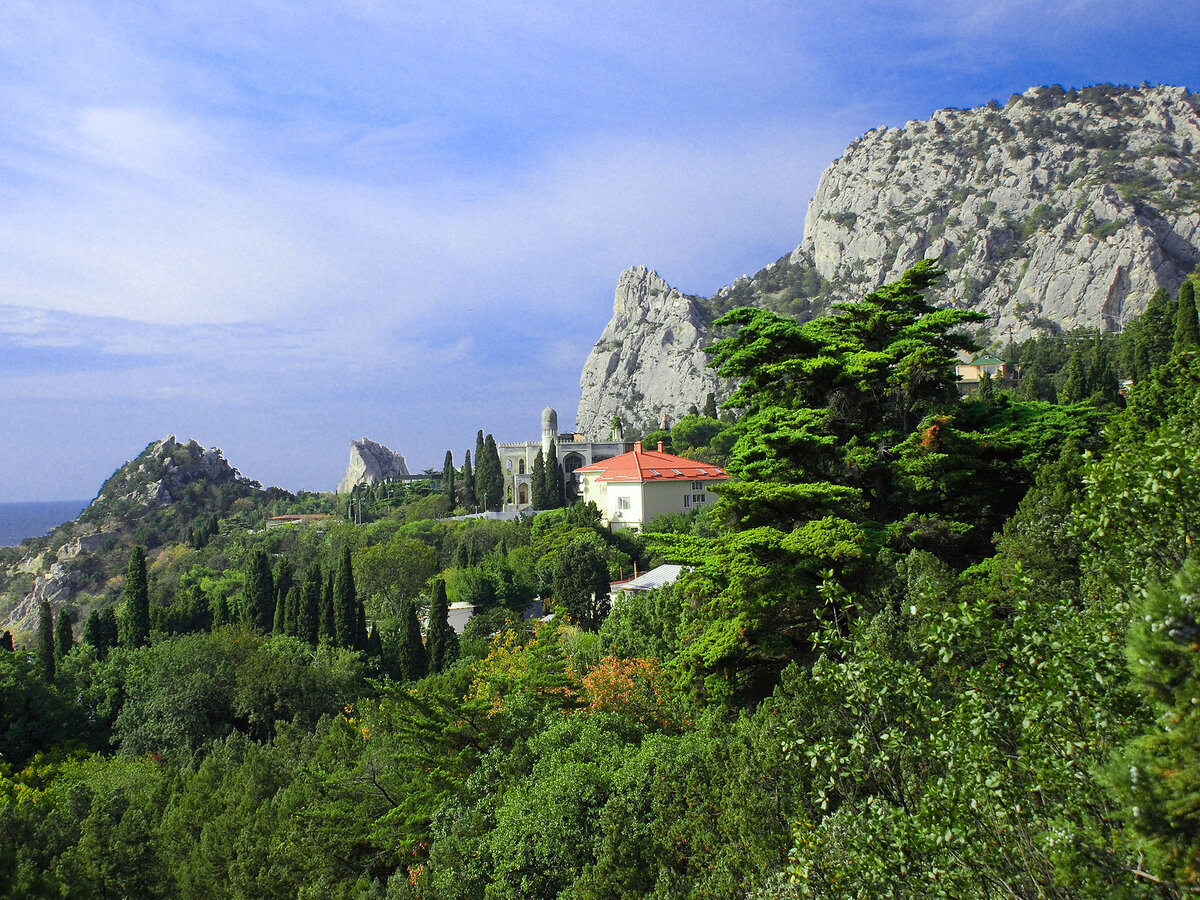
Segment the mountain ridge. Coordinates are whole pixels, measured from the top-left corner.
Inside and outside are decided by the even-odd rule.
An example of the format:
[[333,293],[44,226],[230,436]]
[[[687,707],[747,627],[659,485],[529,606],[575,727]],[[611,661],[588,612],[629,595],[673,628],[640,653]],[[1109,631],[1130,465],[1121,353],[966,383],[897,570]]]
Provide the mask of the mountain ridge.
[[[617,294],[645,302],[645,311],[617,310],[581,370],[578,430],[589,434],[615,416],[637,429],[679,419],[711,389],[723,400],[730,388],[705,368],[703,349],[713,338],[711,323],[724,312],[739,305],[762,306],[804,322],[820,314],[834,301],[855,299],[899,275],[919,259],[934,258],[949,274],[932,300],[979,310],[989,316],[979,334],[984,344],[1002,334],[1017,338],[1081,326],[1114,330],[1139,313],[1159,286],[1173,292],[1200,261],[1200,103],[1187,88],[1097,85],[1079,90],[1040,86],[973,109],[944,109],[896,128],[875,128],[858,137],[823,173],[806,213],[802,240],[788,255],[702,299],[663,285],[689,304],[653,304],[649,291],[628,289],[645,267],[627,269],[618,280]],[[697,332],[681,353],[660,339],[680,325]],[[677,381],[669,385],[654,373],[673,366]]]

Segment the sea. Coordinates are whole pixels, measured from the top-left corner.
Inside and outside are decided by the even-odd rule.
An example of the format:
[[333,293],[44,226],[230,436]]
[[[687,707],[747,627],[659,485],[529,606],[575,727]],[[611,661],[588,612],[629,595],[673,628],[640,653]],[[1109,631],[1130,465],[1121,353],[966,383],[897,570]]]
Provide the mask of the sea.
[[62,523],[75,519],[88,504],[88,501],[52,501],[48,502],[18,502],[0,503],[0,547],[8,547],[18,545],[28,538],[42,536]]

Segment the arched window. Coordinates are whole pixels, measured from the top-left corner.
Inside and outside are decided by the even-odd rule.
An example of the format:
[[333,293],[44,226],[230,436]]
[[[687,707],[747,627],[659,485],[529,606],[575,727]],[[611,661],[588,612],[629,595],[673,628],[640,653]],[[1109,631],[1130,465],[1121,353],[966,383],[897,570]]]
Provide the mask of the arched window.
[[529,504],[529,489],[527,484],[521,483],[518,490],[519,502],[520,505]]
[[518,473],[522,475],[526,473],[526,466],[525,459],[521,458],[518,463]]
[[512,469],[512,460],[510,459],[506,461],[507,472],[511,473]]
[[507,501],[510,505],[513,501],[513,489],[510,484],[507,489]]

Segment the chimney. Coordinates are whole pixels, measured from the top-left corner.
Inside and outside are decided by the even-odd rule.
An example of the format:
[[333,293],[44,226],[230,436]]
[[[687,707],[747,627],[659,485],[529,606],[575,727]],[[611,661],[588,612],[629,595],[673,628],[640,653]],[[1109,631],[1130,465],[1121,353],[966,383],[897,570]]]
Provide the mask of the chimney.
[[657,449],[659,453],[663,453],[664,442],[663,441],[659,441],[657,445]]
[[641,453],[643,450],[643,446],[641,441],[634,441],[634,450],[633,452],[637,453]]

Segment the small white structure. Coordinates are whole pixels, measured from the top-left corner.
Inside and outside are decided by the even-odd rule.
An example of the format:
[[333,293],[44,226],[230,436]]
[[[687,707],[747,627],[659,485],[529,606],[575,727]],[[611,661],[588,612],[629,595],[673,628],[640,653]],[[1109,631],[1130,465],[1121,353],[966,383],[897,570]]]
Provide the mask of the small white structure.
[[629,593],[642,593],[657,589],[674,583],[685,570],[685,566],[674,564],[663,564],[657,567],[628,580],[612,583],[610,587],[610,603],[615,605],[622,594]]
[[659,442],[657,451],[644,450],[639,440],[631,452],[578,468],[576,474],[580,481],[580,500],[594,502],[600,511],[603,523],[615,529],[639,529],[657,515],[686,512],[716,501],[710,487],[729,478],[723,468],[663,452],[663,444]]

